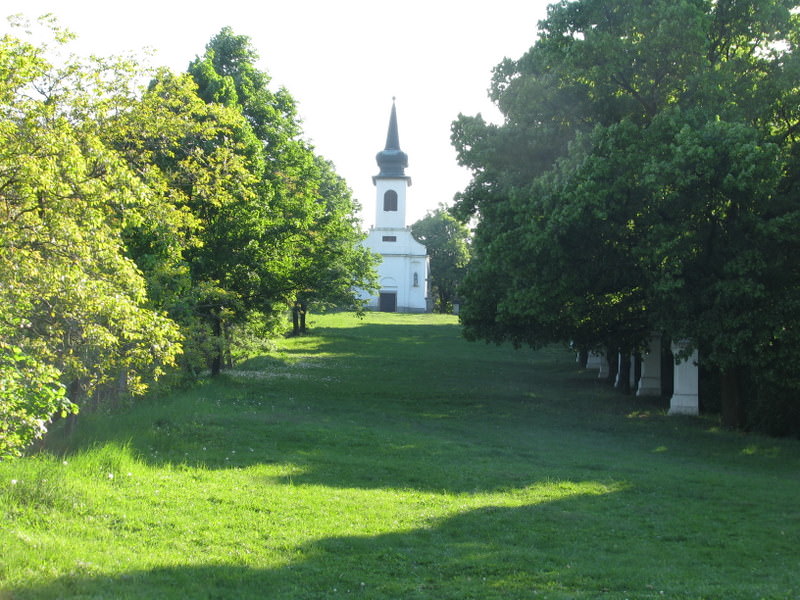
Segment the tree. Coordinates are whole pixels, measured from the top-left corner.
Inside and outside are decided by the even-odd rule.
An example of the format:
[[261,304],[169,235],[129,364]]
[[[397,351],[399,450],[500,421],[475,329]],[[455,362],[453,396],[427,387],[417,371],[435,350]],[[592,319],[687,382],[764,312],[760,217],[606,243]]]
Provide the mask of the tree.
[[317,216],[302,240],[298,240],[299,264],[292,281],[295,292],[295,301],[292,307],[293,317],[293,334],[306,332],[306,315],[312,303],[318,307],[344,307],[362,311],[366,302],[354,292],[358,289],[375,289],[377,285],[377,275],[375,268],[379,259],[360,243],[364,238],[357,216],[359,206],[343,178],[336,174],[332,163],[320,157],[315,157],[318,184],[317,197]]
[[[98,400],[104,390],[121,390],[139,395],[172,364],[182,348],[176,326],[166,315],[147,306],[144,281],[134,262],[126,255],[122,233],[127,224],[143,218],[151,206],[151,196],[120,158],[101,141],[98,116],[127,101],[134,74],[126,62],[106,61],[86,65],[74,58],[58,68],[48,62],[44,45],[38,47],[7,34],[0,41],[0,272],[0,334],[4,341],[0,369],[3,386],[3,453],[14,453],[40,433],[55,413],[75,412],[76,405]],[[55,40],[65,42],[69,37],[53,26]]]
[[[273,93],[268,89],[269,76],[253,67],[258,58],[247,37],[235,35],[230,28],[225,28],[207,44],[205,55],[192,62],[189,71],[199,86],[199,93],[208,103],[220,102],[241,112],[261,145],[265,168],[256,187],[253,203],[265,218],[252,222],[254,230],[233,244],[226,235],[220,247],[207,244],[209,264],[215,261],[227,271],[238,271],[230,285],[258,286],[241,292],[253,309],[269,313],[279,307],[292,307],[297,317],[304,314],[311,299],[319,303],[359,307],[358,288],[371,288],[374,283],[374,258],[358,244],[363,237],[355,216],[357,207],[343,181],[336,175],[330,163],[315,155],[312,147],[302,139],[294,100],[284,88]],[[236,257],[236,270],[219,261],[225,252],[237,247],[246,248],[249,262]]]
[[412,225],[411,232],[415,239],[425,245],[430,259],[429,281],[431,294],[436,296],[435,308],[442,313],[447,313],[452,311],[458,288],[464,276],[469,259],[469,250],[470,236],[469,229],[450,214],[444,207],[440,206]]
[[104,135],[159,200],[149,219],[135,222],[125,229],[126,250],[146,276],[150,302],[180,323],[188,343],[185,364],[192,371],[202,370],[209,363],[215,372],[220,369],[226,345],[226,325],[245,318],[253,291],[251,286],[261,267],[251,250],[267,216],[256,190],[264,170],[260,145],[243,116],[236,108],[206,103],[198,96],[196,82],[188,75],[176,75],[160,70],[139,102],[107,123]]
[[[461,162],[475,170],[473,181],[459,199],[459,214],[479,216],[473,264],[464,286],[463,320],[467,336],[535,345],[568,340],[630,353],[658,329],[675,339],[690,338],[701,351],[703,363],[723,373],[723,418],[729,426],[748,424],[735,373],[747,367],[758,380],[794,332],[786,307],[796,306],[797,270],[786,261],[798,242],[786,225],[797,221],[797,206],[788,193],[796,186],[796,86],[790,81],[797,73],[797,20],[791,13],[795,2],[771,0],[743,3],[698,0],[605,2],[582,0],[551,5],[537,43],[518,61],[505,60],[496,70],[491,94],[507,118],[502,126],[488,126],[478,118],[459,117],[452,131]],[[783,380],[797,380],[784,370]]]

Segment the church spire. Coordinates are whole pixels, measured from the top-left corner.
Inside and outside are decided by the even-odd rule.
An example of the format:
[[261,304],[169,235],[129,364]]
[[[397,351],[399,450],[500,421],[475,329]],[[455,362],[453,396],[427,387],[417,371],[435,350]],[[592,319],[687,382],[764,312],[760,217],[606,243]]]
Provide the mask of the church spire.
[[388,150],[400,150],[396,111],[395,99],[393,96],[393,103],[390,116],[390,120],[385,149]]
[[400,150],[396,110],[395,101],[394,97],[391,111],[385,149],[379,152],[376,156],[377,163],[380,168],[380,173],[372,179],[383,178],[408,178],[405,174],[404,170],[408,165],[408,158],[406,154]]

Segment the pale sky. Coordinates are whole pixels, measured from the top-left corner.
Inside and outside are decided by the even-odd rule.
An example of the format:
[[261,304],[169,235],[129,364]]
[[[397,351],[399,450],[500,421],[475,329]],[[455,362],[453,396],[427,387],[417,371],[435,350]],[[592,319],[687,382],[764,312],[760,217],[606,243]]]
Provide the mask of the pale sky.
[[204,52],[205,45],[223,26],[230,26],[236,34],[249,36],[260,57],[258,67],[272,76],[272,89],[285,86],[297,102],[305,137],[315,146],[317,153],[332,161],[363,207],[362,218],[365,229],[374,224],[375,189],[371,179],[378,171],[374,155],[384,147],[392,101],[396,97],[401,149],[408,154],[412,186],[409,190],[407,224],[413,223],[441,203],[451,204],[454,195],[468,184],[470,172],[458,166],[450,140],[450,124],[462,113],[499,121],[499,114],[487,97],[492,68],[505,57],[518,58],[535,42],[538,21],[545,17],[548,0],[247,0],[174,0],[119,2],[92,0],[0,0],[0,35],[8,30],[5,16],[20,13],[32,18],[51,12],[79,38],[72,48],[79,54],[111,55],[151,48],[156,54],[149,62],[182,73],[192,59]]

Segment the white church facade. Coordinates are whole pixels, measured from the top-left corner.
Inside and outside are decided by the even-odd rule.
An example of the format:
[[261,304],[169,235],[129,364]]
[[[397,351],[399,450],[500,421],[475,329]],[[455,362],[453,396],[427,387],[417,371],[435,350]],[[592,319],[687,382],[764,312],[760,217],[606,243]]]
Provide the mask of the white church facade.
[[407,155],[400,150],[396,110],[393,102],[385,149],[377,154],[376,158],[380,171],[372,180],[376,188],[375,223],[364,242],[365,246],[382,257],[382,261],[377,267],[380,289],[376,296],[368,296],[368,309],[388,312],[428,312],[428,281],[429,259],[425,246],[414,239],[406,222],[407,191],[411,184],[411,178],[404,173],[408,163]]

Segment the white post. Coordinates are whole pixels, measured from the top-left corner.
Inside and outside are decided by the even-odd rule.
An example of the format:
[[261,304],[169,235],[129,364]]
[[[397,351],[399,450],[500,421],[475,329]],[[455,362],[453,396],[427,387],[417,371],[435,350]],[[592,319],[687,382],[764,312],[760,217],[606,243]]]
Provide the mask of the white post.
[[[673,415],[698,415],[699,411],[697,350],[694,350],[688,359],[675,365],[674,374],[674,391],[671,399],[668,414]],[[687,339],[672,343],[672,353],[677,354],[686,349],[688,343]]]
[[649,343],[648,352],[642,357],[641,368],[641,374],[637,396],[659,396],[661,393],[661,336],[657,334],[650,339]]

